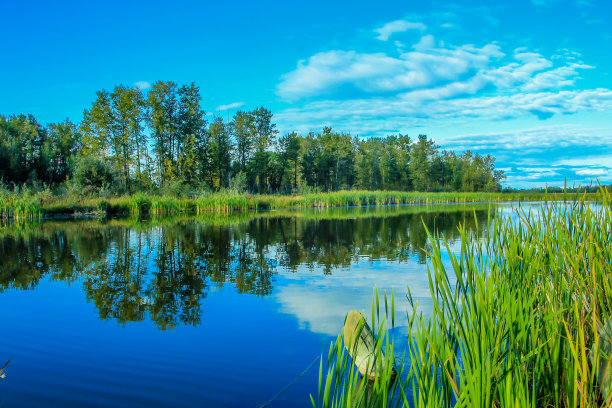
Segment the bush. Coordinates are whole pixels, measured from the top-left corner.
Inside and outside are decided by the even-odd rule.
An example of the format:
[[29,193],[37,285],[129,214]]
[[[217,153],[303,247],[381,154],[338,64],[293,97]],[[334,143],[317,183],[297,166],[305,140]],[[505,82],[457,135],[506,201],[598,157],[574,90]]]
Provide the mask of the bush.
[[97,158],[89,156],[83,156],[77,162],[74,177],[76,182],[83,187],[94,187],[100,189],[106,185],[112,184],[114,179],[112,170],[108,164]]
[[248,186],[246,173],[245,173],[241,171],[236,174],[230,181],[230,185],[229,190],[235,193],[243,193],[247,191]]

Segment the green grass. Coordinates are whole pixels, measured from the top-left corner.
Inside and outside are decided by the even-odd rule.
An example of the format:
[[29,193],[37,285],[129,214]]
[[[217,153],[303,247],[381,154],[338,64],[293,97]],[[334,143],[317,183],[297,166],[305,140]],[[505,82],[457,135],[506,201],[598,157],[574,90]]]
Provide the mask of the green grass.
[[378,327],[378,346],[384,349],[385,358],[396,363],[398,378],[391,387],[390,372],[371,384],[362,382],[339,338],[331,345],[326,365],[321,365],[318,395],[310,397],[315,407],[381,406],[446,407],[587,407],[610,406],[610,400],[604,401],[596,380],[600,351],[598,346],[600,330],[612,316],[612,244],[612,210],[609,193],[602,193],[601,201],[596,208],[581,198],[567,203],[545,202],[536,213],[518,212],[519,221],[492,217],[489,230],[471,234],[461,227],[461,253],[449,256],[451,267],[447,269],[443,261],[451,250],[441,236],[429,236],[432,246],[428,271],[430,295],[433,302],[431,313],[426,317],[408,294],[413,306],[407,313],[408,331],[404,353],[398,357],[387,332],[389,313],[385,296],[385,312],[380,318],[378,294],[373,301],[371,327]]
[[[431,193],[380,191],[343,191],[327,193],[296,195],[257,195],[228,193],[224,192],[203,194],[194,198],[183,198],[143,193],[107,198],[96,197],[66,196],[53,197],[49,192],[39,193],[32,193],[27,190],[14,192],[0,189],[0,218],[9,219],[27,219],[43,217],[65,217],[123,215],[154,215],[188,213],[195,214],[214,213],[223,214],[256,210],[272,210],[298,208],[330,208],[352,206],[411,204],[469,203],[488,202],[555,200],[571,200],[577,198],[578,194],[510,193]],[[597,194],[591,194],[592,199],[596,199]]]
[[50,195],[49,191],[36,192],[26,189],[21,189],[9,190],[4,188],[0,188],[0,219],[13,219],[17,220],[30,219],[36,219],[42,217],[42,204]]

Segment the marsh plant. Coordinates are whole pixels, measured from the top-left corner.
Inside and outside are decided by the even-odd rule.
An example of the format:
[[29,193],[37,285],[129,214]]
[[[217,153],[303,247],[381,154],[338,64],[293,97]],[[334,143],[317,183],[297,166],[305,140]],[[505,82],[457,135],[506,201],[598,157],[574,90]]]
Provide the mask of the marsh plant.
[[391,382],[391,371],[387,370],[373,382],[363,382],[340,338],[330,348],[326,364],[321,363],[318,395],[310,397],[314,407],[390,406],[421,407],[585,407],[612,406],[612,396],[609,392],[610,319],[612,315],[612,289],[609,277],[612,270],[612,210],[609,193],[602,192],[599,205],[581,199],[568,202],[545,202],[535,211],[517,209],[513,217],[491,216],[488,227],[482,230],[469,232],[460,225],[461,247],[454,254],[444,237],[431,233],[428,268],[429,286],[433,307],[427,318],[408,292],[412,307],[407,313],[408,336],[400,344],[393,344],[387,329],[390,319],[385,296],[385,311],[378,319],[380,306],[377,294],[373,303],[372,326],[378,328],[377,344],[378,358],[395,364],[398,374],[395,382]]
[[[481,192],[443,193],[388,191],[361,191],[357,190],[320,193],[312,192],[294,195],[274,195],[241,193],[236,190],[228,189],[216,193],[205,190],[198,192],[189,190],[180,195],[168,195],[144,192],[110,197],[105,196],[80,194],[53,195],[49,189],[38,191],[17,187],[13,190],[0,187],[0,219],[27,219],[43,217],[83,215],[138,215],[192,213],[215,213],[224,214],[237,211],[262,210],[273,210],[295,208],[316,208],[321,209],[343,207],[422,204],[500,202],[514,201],[567,200],[581,195],[577,193],[557,194],[542,192],[492,193]],[[589,194],[590,199],[597,199],[597,195]]]

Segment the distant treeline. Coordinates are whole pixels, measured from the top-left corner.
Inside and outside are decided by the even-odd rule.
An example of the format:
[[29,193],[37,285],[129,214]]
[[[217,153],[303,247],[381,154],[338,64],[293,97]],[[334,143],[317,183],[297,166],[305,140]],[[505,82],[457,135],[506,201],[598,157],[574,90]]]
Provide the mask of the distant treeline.
[[271,111],[263,107],[248,111],[237,111],[230,121],[225,121],[220,114],[207,115],[202,108],[199,88],[194,84],[179,86],[171,81],[158,81],[145,91],[119,85],[111,91],[99,91],[90,107],[85,110],[82,122],[77,124],[70,121],[41,125],[33,115],[0,116],[0,181],[5,184],[26,185],[40,184],[57,186],[71,183],[86,192],[93,192],[103,189],[116,193],[190,188],[215,190],[224,189],[255,193],[289,193],[299,191],[335,191],[343,189],[425,191],[500,191],[504,173],[494,168],[495,159],[489,155],[483,156],[467,151],[461,154],[442,150],[424,134],[415,139],[400,134],[381,138],[362,139],[324,127],[320,133],[301,135],[294,132],[280,136]]

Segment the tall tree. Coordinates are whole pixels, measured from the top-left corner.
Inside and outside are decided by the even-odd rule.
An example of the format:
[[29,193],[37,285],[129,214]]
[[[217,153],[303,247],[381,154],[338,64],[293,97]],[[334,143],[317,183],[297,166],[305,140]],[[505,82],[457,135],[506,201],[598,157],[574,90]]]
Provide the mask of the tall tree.
[[250,112],[253,120],[255,134],[254,135],[255,149],[253,169],[255,173],[256,183],[260,192],[264,192],[267,188],[268,181],[269,159],[271,156],[266,152],[274,145],[276,136],[278,132],[276,124],[272,123],[272,119],[273,115],[271,111],[262,106]]
[[234,116],[230,125],[235,142],[236,154],[236,159],[239,165],[240,171],[247,171],[247,165],[253,156],[255,145],[255,124],[252,116],[249,112],[237,111]]
[[[295,190],[297,187],[297,180],[299,161],[299,157],[301,145],[300,138],[296,132],[292,132],[287,134],[279,139],[278,144],[278,152],[281,165],[284,170],[291,166],[292,166],[292,184],[291,189]],[[281,179],[280,183],[282,186],[282,178],[283,172],[281,174]]]
[[79,151],[82,149],[81,145],[82,137],[77,126],[67,119],[63,123],[51,124],[47,127],[47,136],[44,149],[47,158],[44,170],[46,175],[45,179],[49,182],[56,183],[64,181],[72,174],[74,167],[74,159]]
[[208,131],[211,149],[212,165],[212,170],[210,177],[210,181],[211,188],[214,184],[214,178],[218,179],[218,188],[227,188],[229,185],[231,157],[231,149],[232,149],[229,126],[225,124],[221,116],[217,114],[211,123]]
[[206,127],[205,112],[201,107],[201,98],[198,87],[193,83],[189,85],[185,85],[180,88],[178,92],[179,99],[178,122],[178,133],[175,141],[176,145],[174,151],[176,155],[177,169],[176,173],[180,175],[180,178],[190,184],[197,180],[198,172],[198,168],[206,168],[210,166],[211,157],[207,139]]
[[111,156],[110,148],[113,129],[113,117],[111,107],[111,100],[110,93],[103,90],[96,93],[96,98],[90,109],[84,111],[84,117],[81,125],[81,129],[83,136],[82,149],[81,153],[86,156],[92,155],[101,158],[106,158]]
[[418,135],[418,141],[412,146],[411,153],[411,158],[409,167],[413,185],[416,191],[429,191],[431,185],[430,172],[431,162],[433,157],[437,152],[438,148],[432,140],[428,139],[426,135]]
[[112,144],[118,166],[121,170],[124,187],[125,190],[130,190],[131,172],[137,174],[140,188],[142,183],[142,169],[141,156],[142,150],[146,144],[143,136],[142,122],[144,118],[144,102],[142,91],[136,87],[129,88],[121,85],[116,87],[111,95],[113,120]]
[[153,147],[157,164],[157,173],[159,182],[162,186],[166,181],[176,178],[176,171],[175,150],[176,145],[175,140],[177,138],[178,128],[179,103],[177,97],[177,85],[171,81],[156,81],[149,90],[147,101],[148,108],[147,115],[147,122],[152,131]]

